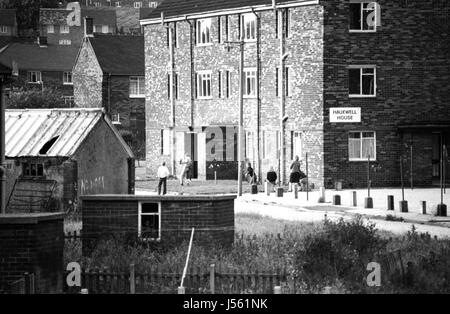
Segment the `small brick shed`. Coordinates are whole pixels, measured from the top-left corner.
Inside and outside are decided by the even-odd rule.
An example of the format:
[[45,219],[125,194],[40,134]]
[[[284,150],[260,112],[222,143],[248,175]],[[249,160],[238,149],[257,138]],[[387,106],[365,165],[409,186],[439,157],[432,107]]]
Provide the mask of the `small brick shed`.
[[100,239],[114,235],[123,234],[137,236],[146,241],[150,241],[178,243],[184,240],[189,240],[192,228],[196,229],[193,243],[215,243],[225,246],[231,245],[234,240],[234,200],[237,195],[177,195],[155,196],[127,195],[89,195],[82,197],[83,241],[83,255],[89,255]]
[[21,278],[26,272],[35,274],[35,293],[56,293],[60,292],[64,267],[63,262],[64,237],[63,228],[64,213],[32,213],[30,214],[0,214],[0,290],[8,292],[9,286],[12,282]]

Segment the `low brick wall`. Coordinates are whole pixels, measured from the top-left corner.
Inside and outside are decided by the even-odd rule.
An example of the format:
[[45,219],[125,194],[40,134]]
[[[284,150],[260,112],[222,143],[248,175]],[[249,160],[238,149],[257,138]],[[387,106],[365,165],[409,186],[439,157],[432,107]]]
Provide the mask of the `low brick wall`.
[[158,204],[160,224],[159,223],[160,238],[156,243],[165,243],[176,244],[189,239],[192,227],[196,229],[194,239],[194,244],[216,244],[229,247],[234,241],[234,203],[235,195],[195,196],[182,195],[178,196],[147,196],[125,195],[96,195],[82,197],[82,209],[83,231],[82,235],[83,247],[83,255],[90,255],[99,240],[119,234],[134,237],[139,236],[139,212],[140,204]]
[[64,267],[63,263],[64,235],[64,214],[60,213],[38,213],[34,214],[8,214],[0,215],[0,290],[8,291],[10,283],[21,278],[26,272],[35,274],[35,293],[54,293],[61,292],[63,271]]

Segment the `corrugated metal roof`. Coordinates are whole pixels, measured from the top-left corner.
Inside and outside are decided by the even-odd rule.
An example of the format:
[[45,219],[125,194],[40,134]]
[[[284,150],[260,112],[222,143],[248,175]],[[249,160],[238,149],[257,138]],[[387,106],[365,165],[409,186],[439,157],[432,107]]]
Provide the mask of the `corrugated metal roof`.
[[[79,146],[98,122],[102,119],[103,113],[102,108],[88,109],[78,109],[36,109],[6,110],[6,157],[40,156],[55,157],[69,157],[73,155]],[[45,154],[40,154],[40,151],[47,142],[57,138]]]

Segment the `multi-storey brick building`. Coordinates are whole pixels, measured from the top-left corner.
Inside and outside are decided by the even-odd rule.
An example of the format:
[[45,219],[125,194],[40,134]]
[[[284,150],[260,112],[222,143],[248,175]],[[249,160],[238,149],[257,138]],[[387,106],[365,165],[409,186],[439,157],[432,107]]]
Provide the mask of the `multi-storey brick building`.
[[82,45],[73,69],[74,93],[76,105],[80,107],[103,107],[121,133],[126,142],[134,151],[136,158],[145,158],[145,114],[144,43],[143,36],[107,35],[87,35]]
[[[282,0],[272,1],[252,0],[223,2],[190,0],[180,3],[175,0],[166,0],[144,19],[147,88],[146,103],[147,166],[149,174],[154,174],[158,164],[164,159],[175,169],[181,156],[188,151],[196,161],[196,175],[204,179],[214,166],[236,172],[236,132],[239,114],[239,72],[240,54],[238,41],[243,37],[244,55],[244,99],[245,157],[254,164],[261,177],[271,166],[284,165],[282,173],[288,173],[290,161],[296,154],[302,158],[304,170],[307,153],[311,182],[328,186],[341,179],[347,187],[366,186],[368,157],[372,186],[387,186],[400,184],[400,160],[402,156],[405,181],[412,178],[414,184],[428,185],[440,177],[439,158],[448,139],[450,123],[450,47],[449,2],[444,0],[379,1],[373,2],[338,0]],[[226,177],[228,172],[219,170],[220,176]]]
[[13,9],[0,9],[0,36],[4,37],[5,36],[17,36],[17,26],[16,11]]
[[47,38],[48,43],[52,45],[69,45],[80,46],[84,36],[85,28],[84,21],[87,16],[93,19],[93,30],[95,33],[108,34],[116,34],[117,29],[116,10],[109,8],[90,8],[78,6],[72,3],[66,8],[44,8],[40,9],[40,35]]
[[85,0],[80,2],[86,6],[105,7],[109,6],[110,7],[125,7],[138,8],[136,9],[143,8],[155,8],[159,5],[158,4],[162,2],[161,0]]

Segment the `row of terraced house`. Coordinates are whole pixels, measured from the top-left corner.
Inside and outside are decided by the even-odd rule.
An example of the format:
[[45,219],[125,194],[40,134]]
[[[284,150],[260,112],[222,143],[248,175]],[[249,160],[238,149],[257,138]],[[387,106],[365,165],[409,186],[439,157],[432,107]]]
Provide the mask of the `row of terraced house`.
[[255,0],[233,1],[192,0],[186,1],[166,0],[141,21],[145,39],[146,114],[147,171],[149,175],[155,175],[157,167],[162,161],[168,162],[174,174],[179,174],[179,161],[186,152],[195,160],[194,178],[211,179],[215,170],[219,179],[237,179],[237,139],[239,116],[241,40],[243,40],[243,113],[245,160],[252,164],[261,179],[272,165],[286,178],[289,172],[290,161],[298,155],[305,170],[307,155],[310,180],[318,186],[333,186],[335,181],[342,180],[344,187],[366,187],[368,168],[373,187],[400,185],[400,162],[403,167],[405,181],[413,180],[415,185],[433,185],[442,175],[440,164],[449,142],[450,120],[450,3],[444,0],[355,1],[351,0]]

